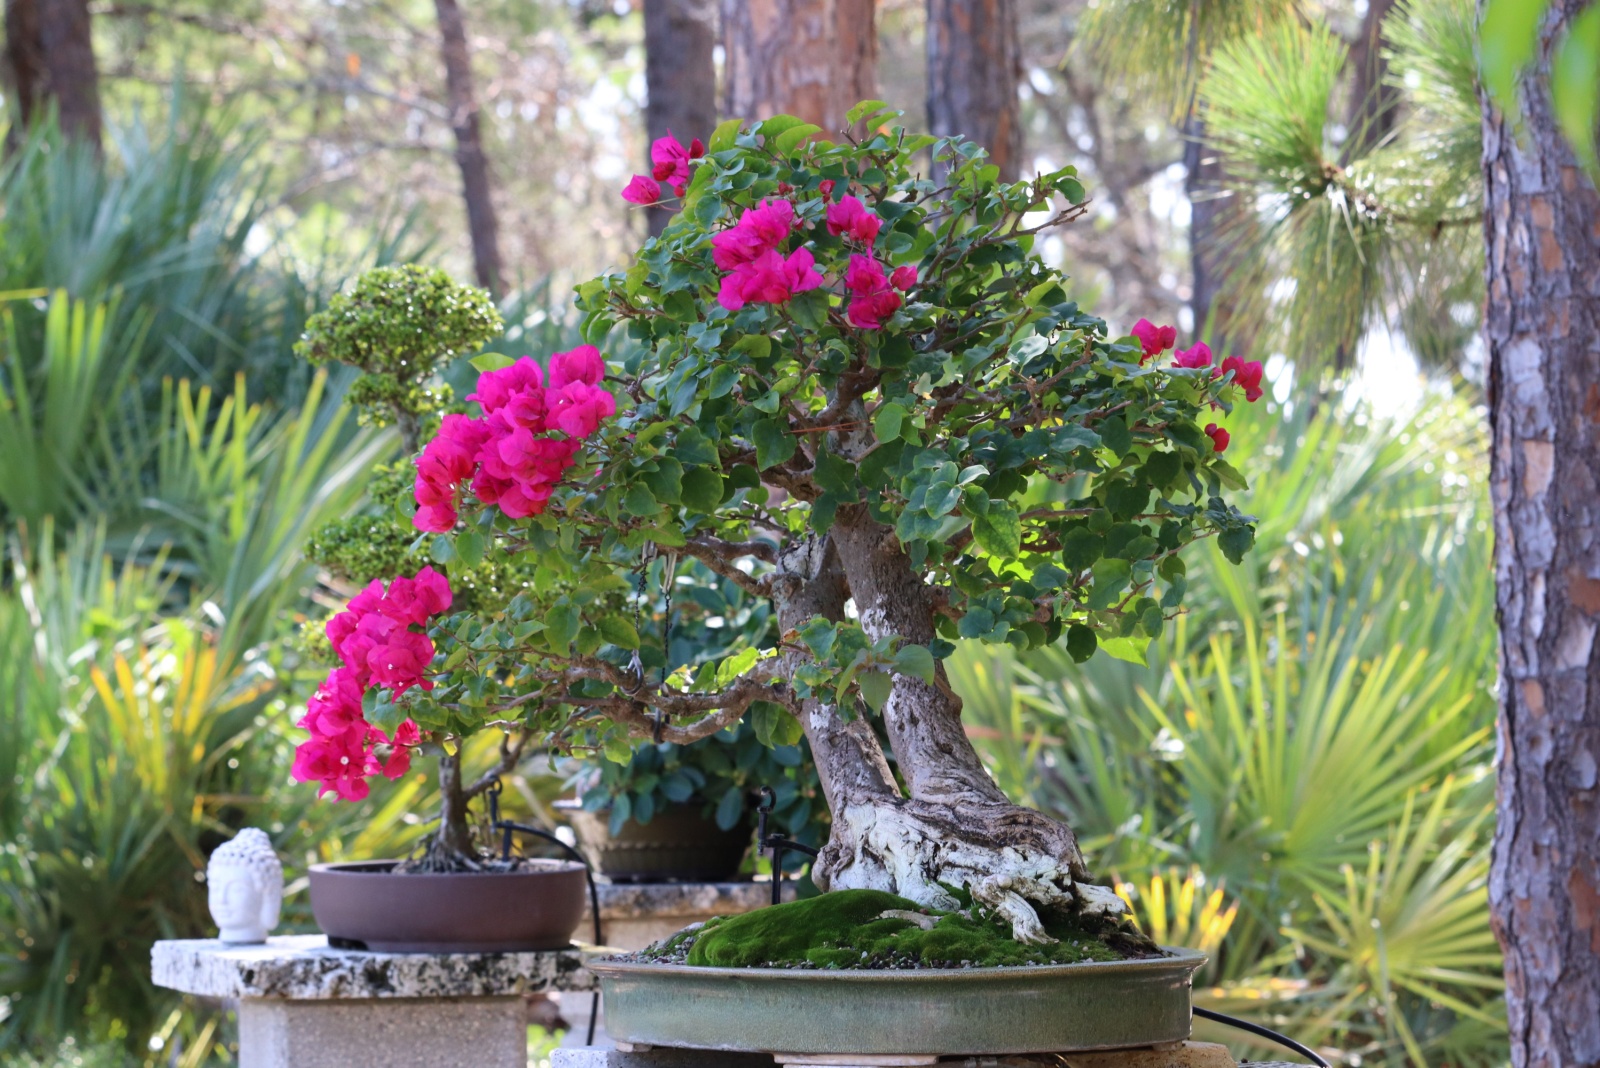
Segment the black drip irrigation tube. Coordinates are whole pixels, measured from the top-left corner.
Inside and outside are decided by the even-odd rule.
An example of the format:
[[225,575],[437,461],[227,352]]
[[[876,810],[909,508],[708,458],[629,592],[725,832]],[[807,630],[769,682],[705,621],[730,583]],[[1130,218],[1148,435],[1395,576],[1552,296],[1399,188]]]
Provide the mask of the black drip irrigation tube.
[[[499,819],[499,795],[502,788],[496,779],[487,790],[491,826],[502,833],[501,851],[503,860],[510,860],[514,832],[531,835],[556,845],[584,867],[590,900],[594,945],[598,947],[603,945],[598,894],[591,865],[580,851],[554,834],[541,829]],[[594,1041],[600,1003],[600,992],[598,988],[592,994],[590,1014],[585,1044],[592,1047]]]
[[1269,1040],[1311,1060],[1319,1068],[1331,1068],[1328,1062],[1311,1049],[1295,1040],[1273,1030],[1249,1021],[1211,1010],[1195,1006],[1192,1010],[1195,1016],[1245,1031]]

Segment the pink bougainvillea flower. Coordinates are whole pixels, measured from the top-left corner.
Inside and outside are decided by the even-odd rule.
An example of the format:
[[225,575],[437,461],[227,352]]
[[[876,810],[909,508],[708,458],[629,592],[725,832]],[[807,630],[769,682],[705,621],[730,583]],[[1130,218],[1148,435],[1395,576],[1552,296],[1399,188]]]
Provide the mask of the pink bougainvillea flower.
[[632,203],[643,205],[650,205],[659,202],[661,198],[661,187],[659,182],[653,178],[641,175],[634,175],[631,180],[622,190],[621,195],[624,199]]
[[746,210],[734,226],[712,236],[713,261],[721,270],[732,270],[752,262],[768,251],[774,249],[789,236],[794,224],[794,208],[788,200],[763,200],[759,206]]
[[384,615],[403,625],[423,625],[430,617],[447,612],[452,603],[452,592],[445,576],[426,565],[414,578],[397,577],[390,582],[378,610]]
[[904,265],[895,269],[890,276],[891,283],[893,287],[902,291],[909,291],[918,283],[918,270],[916,266],[910,265]]
[[1176,328],[1172,326],[1157,326],[1145,318],[1141,318],[1131,330],[1132,335],[1140,341],[1143,352],[1140,363],[1160,354],[1176,344]]
[[748,303],[785,303],[795,295],[819,287],[823,281],[814,268],[814,258],[808,249],[801,248],[785,257],[774,249],[769,249],[753,261],[741,265],[724,278],[718,296],[718,302],[729,311],[738,311]]
[[669,130],[666,136],[655,141],[651,146],[652,175],[655,180],[670,184],[677,196],[682,197],[691,178],[689,160],[702,157],[706,151],[698,138],[694,139],[691,145],[686,147],[673,136]]
[[863,203],[856,197],[847,195],[838,202],[829,204],[826,210],[826,222],[829,233],[835,236],[845,236],[864,244],[872,244],[881,228],[882,220],[875,214],[868,211]]
[[823,179],[818,186],[820,195],[825,198],[831,198],[836,185],[834,179]]
[[467,396],[467,400],[478,402],[486,415],[496,413],[517,393],[543,387],[543,372],[536,360],[529,356],[524,356],[506,367],[480,374],[475,391]]
[[1179,349],[1175,351],[1174,366],[1184,368],[1200,368],[1212,366],[1212,352],[1207,344],[1203,342],[1197,342],[1194,346],[1188,349]]
[[423,673],[432,661],[435,649],[432,642],[426,636],[404,628],[394,628],[382,643],[374,645],[366,656],[373,683],[391,690],[398,696],[414,685],[426,690],[432,690],[433,683],[423,677]]
[[846,310],[848,322],[859,329],[878,329],[901,305],[901,296],[893,290],[881,264],[870,256],[858,253],[851,256],[844,278],[845,285],[852,295]]
[[556,428],[574,438],[583,439],[594,433],[604,419],[616,414],[616,400],[610,392],[598,386],[576,381],[567,384],[553,394],[552,421]]
[[355,725],[363,722],[362,700],[364,691],[356,673],[347,668],[339,668],[331,672],[323,684],[307,703],[307,713],[298,724],[315,736],[328,736],[341,735]]
[[1246,401],[1253,403],[1265,394],[1261,386],[1264,370],[1263,365],[1258,361],[1246,361],[1236,356],[1230,356],[1223,360],[1219,369],[1219,374],[1225,374],[1232,370],[1234,374],[1233,382],[1244,390]]
[[1208,423],[1203,432],[1211,439],[1214,452],[1220,454],[1228,448],[1231,438],[1228,431],[1214,423]]
[[550,389],[559,390],[570,383],[579,382],[591,386],[598,386],[605,376],[606,369],[604,358],[595,346],[586,344],[567,352],[553,354],[550,361]]

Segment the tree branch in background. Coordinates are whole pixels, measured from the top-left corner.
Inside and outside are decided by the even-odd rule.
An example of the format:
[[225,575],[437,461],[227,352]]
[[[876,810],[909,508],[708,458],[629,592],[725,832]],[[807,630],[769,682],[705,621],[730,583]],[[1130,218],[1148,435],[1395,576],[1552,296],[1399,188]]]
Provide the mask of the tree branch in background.
[[464,24],[457,0],[435,0],[440,32],[440,47],[446,74],[450,119],[457,146],[456,157],[461,172],[477,283],[498,298],[504,293],[504,279],[487,157],[483,147],[479,109],[475,91]]

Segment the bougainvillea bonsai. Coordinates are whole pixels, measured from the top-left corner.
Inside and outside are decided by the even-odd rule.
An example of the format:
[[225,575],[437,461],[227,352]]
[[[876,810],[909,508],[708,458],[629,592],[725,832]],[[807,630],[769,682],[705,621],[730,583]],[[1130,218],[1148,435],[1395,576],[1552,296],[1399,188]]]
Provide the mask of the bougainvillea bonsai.
[[[1185,597],[1184,546],[1211,535],[1235,562],[1251,546],[1253,525],[1223,498],[1244,481],[1222,457],[1228,439],[1217,423],[1240,396],[1259,397],[1259,364],[1214,360],[1199,344],[1166,361],[1176,332],[1143,321],[1122,340],[1068,299],[1065,277],[1034,253],[1035,234],[1083,215],[1086,194],[1070,168],[1009,184],[972,144],[907,133],[875,102],[850,115],[871,136],[835,144],[792,117],[720,125],[701,146],[657,145],[671,175],[630,182],[631,201],[679,192],[678,215],[629,267],[577,287],[587,345],[548,359],[487,357],[468,411],[446,414],[416,460],[415,523],[446,570],[495,556],[525,564],[533,578],[498,610],[453,613],[445,580],[431,569],[369,588],[328,629],[345,662],[314,700],[307,726],[346,747],[335,761],[315,749],[299,771],[343,795],[414,742],[442,751],[445,814],[424,863],[437,870],[475,864],[465,806],[474,788],[452,763],[468,733],[499,730],[508,762],[530,741],[627,757],[635,737],[688,744],[746,718],[777,745],[808,739],[833,819],[812,875],[820,889],[881,889],[940,910],[969,895],[1026,942],[1047,941],[1039,912],[1119,917],[1121,900],[1093,882],[1070,827],[1007,801],[969,743],[941,663],[959,637],[1028,648],[1059,641],[1080,661],[1104,645],[1126,655],[1159,634]],[[638,598],[673,560],[692,560],[772,607],[777,640],[749,642],[692,670],[671,661],[634,623]],[[628,355],[608,365],[602,351],[626,331]],[[921,177],[918,161],[931,157],[943,179]]]

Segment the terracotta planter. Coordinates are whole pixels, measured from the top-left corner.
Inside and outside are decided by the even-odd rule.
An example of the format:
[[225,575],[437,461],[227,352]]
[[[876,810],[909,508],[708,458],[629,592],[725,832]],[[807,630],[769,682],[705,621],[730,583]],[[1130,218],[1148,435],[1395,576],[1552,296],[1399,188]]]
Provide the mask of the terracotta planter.
[[729,832],[719,828],[713,818],[704,815],[698,801],[676,806],[657,813],[647,825],[629,820],[616,836],[609,834],[608,814],[585,812],[576,802],[562,802],[556,806],[571,823],[581,847],[597,872],[616,882],[722,882],[734,879],[752,839],[751,828],[743,821]]
[[369,950],[381,952],[513,952],[567,948],[587,904],[584,867],[570,861],[532,861],[532,869],[501,873],[395,874],[396,861],[314,864],[309,873],[311,909],[320,928],[331,938],[361,943]]

